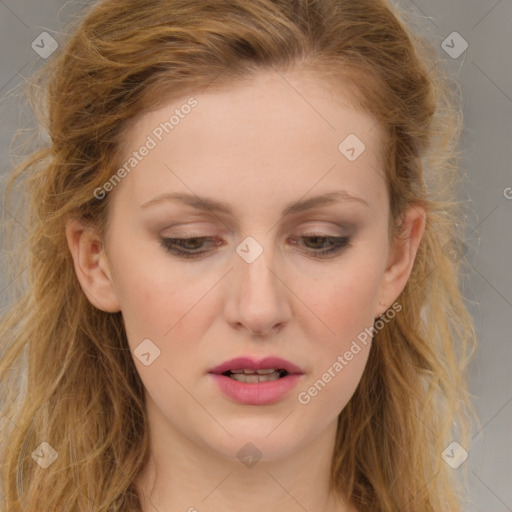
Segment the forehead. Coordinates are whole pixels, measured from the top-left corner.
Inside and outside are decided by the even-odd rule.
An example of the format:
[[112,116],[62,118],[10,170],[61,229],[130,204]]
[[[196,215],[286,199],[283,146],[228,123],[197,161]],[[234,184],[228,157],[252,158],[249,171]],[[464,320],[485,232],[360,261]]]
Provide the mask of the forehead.
[[285,193],[304,194],[317,183],[321,192],[344,184],[355,193],[384,185],[382,164],[383,136],[380,126],[372,116],[354,106],[348,91],[344,94],[341,85],[334,91],[319,80],[298,72],[283,74],[273,71],[267,71],[236,85],[183,96],[138,117],[125,132],[122,163],[127,163],[134,151],[148,144],[152,147],[123,181],[122,186],[138,205],[163,191],[185,191],[211,196],[214,190],[220,198],[222,191],[237,189],[243,194],[254,196],[259,190],[267,194]]

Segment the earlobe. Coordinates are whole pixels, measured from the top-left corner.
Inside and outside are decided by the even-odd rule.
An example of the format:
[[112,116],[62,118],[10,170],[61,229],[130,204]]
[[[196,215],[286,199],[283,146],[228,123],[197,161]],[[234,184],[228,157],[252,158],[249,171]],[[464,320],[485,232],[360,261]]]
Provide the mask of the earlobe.
[[91,303],[97,308],[106,312],[117,312],[121,310],[113,282],[104,246],[101,239],[94,228],[85,224],[79,219],[70,219],[66,226],[66,236],[71,254],[73,259],[75,272],[82,289]]
[[391,305],[405,288],[413,267],[417,252],[419,246],[424,234],[426,223],[426,213],[424,209],[416,205],[412,205],[406,213],[402,222],[402,228],[399,237],[394,240],[390,251],[386,269],[381,284],[379,306],[376,311],[375,318],[383,314]]

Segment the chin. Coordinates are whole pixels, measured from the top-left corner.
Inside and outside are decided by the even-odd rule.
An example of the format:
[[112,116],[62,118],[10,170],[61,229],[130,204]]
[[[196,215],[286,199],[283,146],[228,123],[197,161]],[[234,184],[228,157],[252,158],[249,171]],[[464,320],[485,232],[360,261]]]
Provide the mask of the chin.
[[270,461],[282,459],[299,447],[297,443],[298,439],[293,439],[292,433],[282,431],[280,435],[274,433],[269,435],[270,430],[265,429],[252,435],[248,433],[246,429],[230,430],[232,437],[226,434],[219,439],[204,439],[204,442],[221,457],[231,461],[238,461],[250,467],[259,461]]

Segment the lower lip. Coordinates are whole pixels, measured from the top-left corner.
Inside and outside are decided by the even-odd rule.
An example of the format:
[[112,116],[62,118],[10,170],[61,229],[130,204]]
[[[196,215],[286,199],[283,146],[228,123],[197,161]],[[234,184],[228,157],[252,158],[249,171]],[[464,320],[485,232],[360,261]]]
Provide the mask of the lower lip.
[[278,402],[296,386],[302,378],[303,374],[291,374],[276,380],[258,383],[246,383],[237,381],[224,375],[214,374],[210,374],[219,387],[222,392],[228,397],[239,403],[249,405],[266,405]]

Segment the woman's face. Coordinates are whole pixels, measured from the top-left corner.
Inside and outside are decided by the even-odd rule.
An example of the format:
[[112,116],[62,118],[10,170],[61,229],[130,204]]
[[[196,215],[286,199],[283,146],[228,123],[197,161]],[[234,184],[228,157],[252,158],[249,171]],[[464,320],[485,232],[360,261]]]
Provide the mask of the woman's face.
[[[134,361],[147,393],[153,428],[170,436],[171,432],[229,458],[240,457],[239,451],[250,441],[266,460],[288,455],[328,432],[334,434],[337,417],[356,389],[367,361],[371,343],[368,333],[376,318],[391,306],[405,285],[412,264],[410,252],[394,250],[388,238],[388,200],[381,159],[384,150],[381,131],[372,117],[352,108],[347,97],[329,95],[320,84],[297,74],[280,75],[268,72],[251,81],[222,92],[206,92],[171,103],[138,119],[126,133],[125,158],[129,172],[120,173],[111,193],[110,223],[99,263],[106,281],[96,287],[89,285],[88,296],[100,309],[122,312]],[[210,373],[216,367],[238,356],[259,360],[274,356],[292,363],[300,373],[266,383],[252,383]],[[286,364],[274,362],[262,365],[269,370]],[[194,237],[188,243],[168,240]]]

